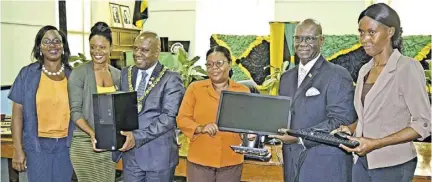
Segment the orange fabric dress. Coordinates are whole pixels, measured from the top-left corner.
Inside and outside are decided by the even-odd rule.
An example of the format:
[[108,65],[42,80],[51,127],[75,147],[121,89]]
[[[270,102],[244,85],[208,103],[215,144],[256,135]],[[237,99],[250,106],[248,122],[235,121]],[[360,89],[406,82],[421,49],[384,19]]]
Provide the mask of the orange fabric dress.
[[[214,89],[210,80],[205,80],[192,83],[187,89],[181,105],[177,119],[177,124],[180,130],[191,140],[187,157],[190,162],[205,166],[218,168],[241,164],[243,161],[243,155],[235,153],[230,147],[230,145],[240,145],[242,141],[238,133],[224,132],[219,131],[213,138],[207,134],[194,134],[195,130],[198,126],[203,126],[209,123],[216,123],[217,112],[219,103],[220,94]],[[246,92],[250,92],[247,87],[230,80],[228,91]]]

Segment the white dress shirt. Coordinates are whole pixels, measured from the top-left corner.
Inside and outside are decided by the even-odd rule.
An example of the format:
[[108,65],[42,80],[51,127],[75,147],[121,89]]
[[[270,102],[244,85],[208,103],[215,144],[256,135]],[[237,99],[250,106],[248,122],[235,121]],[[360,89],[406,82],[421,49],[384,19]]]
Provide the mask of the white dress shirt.
[[151,67],[146,70],[138,69],[137,77],[135,87],[135,91],[138,91],[138,87],[140,83],[142,77],[142,73],[144,70],[147,74],[147,75],[145,79],[146,79],[146,84],[145,88],[147,86],[151,77],[152,73],[155,68],[157,64],[157,63],[155,64]]
[[320,56],[320,54],[318,54],[318,56],[310,61],[305,65],[304,65],[300,62],[299,66],[298,77],[298,87],[299,87],[306,76],[309,72]]

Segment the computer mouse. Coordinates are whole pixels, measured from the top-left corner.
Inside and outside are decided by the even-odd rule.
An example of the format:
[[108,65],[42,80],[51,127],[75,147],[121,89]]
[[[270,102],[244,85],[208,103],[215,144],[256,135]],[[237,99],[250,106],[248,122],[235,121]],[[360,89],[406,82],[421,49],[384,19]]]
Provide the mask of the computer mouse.
[[338,132],[334,133],[334,136],[340,139],[344,139],[342,140],[348,139],[348,136],[352,136],[348,133],[344,132],[340,131],[342,132]]

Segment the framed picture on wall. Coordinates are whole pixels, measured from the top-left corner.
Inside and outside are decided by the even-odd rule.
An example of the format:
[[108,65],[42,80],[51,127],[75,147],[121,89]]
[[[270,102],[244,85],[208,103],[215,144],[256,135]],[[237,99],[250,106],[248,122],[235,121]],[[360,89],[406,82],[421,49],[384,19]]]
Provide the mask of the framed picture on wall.
[[121,14],[120,5],[112,3],[109,3],[110,7],[111,17],[111,26],[114,27],[123,27],[122,18]]
[[123,20],[123,27],[126,28],[134,28],[133,24],[133,20],[131,16],[130,10],[128,6],[120,6],[120,8]]

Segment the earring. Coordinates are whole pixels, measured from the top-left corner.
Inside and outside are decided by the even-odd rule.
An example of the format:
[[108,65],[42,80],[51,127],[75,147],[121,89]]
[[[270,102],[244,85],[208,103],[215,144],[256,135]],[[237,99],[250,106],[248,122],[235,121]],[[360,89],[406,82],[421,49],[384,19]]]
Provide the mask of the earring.
[[43,56],[42,52],[40,50],[40,56]]
[[392,42],[395,44],[393,45],[398,46],[400,43],[400,39],[398,38]]

